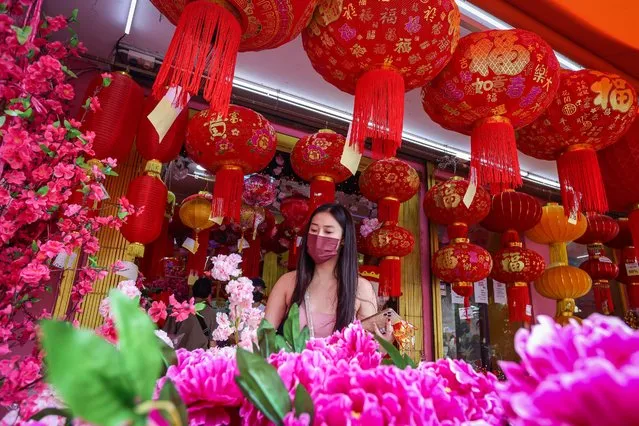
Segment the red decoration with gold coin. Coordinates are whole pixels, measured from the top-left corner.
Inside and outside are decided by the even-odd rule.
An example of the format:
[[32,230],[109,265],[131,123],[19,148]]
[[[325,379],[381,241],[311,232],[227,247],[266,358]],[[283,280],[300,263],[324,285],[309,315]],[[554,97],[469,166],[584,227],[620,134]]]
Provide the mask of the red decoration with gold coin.
[[343,136],[325,128],[316,133],[300,138],[292,150],[290,159],[293,170],[303,180],[310,182],[311,204],[311,211],[323,204],[335,202],[335,185],[343,182],[352,176],[350,170],[340,163],[341,158],[346,142]]
[[183,88],[179,101],[182,106],[186,104],[187,94],[196,95],[205,76],[204,97],[210,104],[210,108],[216,113],[226,114],[229,105],[236,60],[238,51],[262,50],[276,47],[294,39],[307,24],[316,5],[316,0],[292,0],[285,2],[270,0],[255,2],[240,0],[151,0],[157,9],[169,19],[177,27],[154,84],[153,92],[155,97],[159,99],[166,85]]
[[190,120],[187,131],[186,148],[189,155],[194,161],[216,176],[212,204],[212,217],[216,218],[227,217],[234,220],[239,220],[241,206],[244,175],[254,173],[266,167],[275,154],[277,143],[276,132],[269,122],[260,114],[243,107],[231,105],[227,116],[225,117],[210,110],[202,110]]
[[517,144],[520,151],[535,158],[546,160],[556,160],[562,194],[562,201],[567,214],[577,210],[581,207],[586,211],[604,213],[609,210],[596,152],[616,142],[629,128],[635,118],[637,107],[636,92],[628,82],[617,75],[590,70],[570,71],[561,72],[561,86],[555,100],[538,120],[520,131]]
[[319,5],[308,27],[303,33],[303,45],[314,69],[328,82],[342,91],[355,95],[352,129],[350,143],[356,145],[360,152],[364,152],[364,143],[367,137],[373,138],[373,153],[376,158],[382,155],[389,157],[394,156],[401,143],[404,112],[404,92],[422,86],[440,72],[452,56],[458,41],[460,16],[454,0],[441,0],[437,2],[418,2],[403,0],[392,2],[334,1],[322,0]]
[[400,204],[409,200],[416,195],[420,187],[419,176],[414,168],[404,161],[394,157],[376,161],[370,164],[360,176],[359,183],[360,192],[368,199],[378,204],[378,221],[398,224]]
[[552,101],[559,85],[559,64],[550,45],[534,33],[518,29],[475,32],[462,38],[452,60],[440,74],[422,89],[422,101],[424,109],[430,117],[444,128],[471,135],[471,174],[476,174],[478,185],[490,185],[491,192],[497,193],[505,189],[519,187],[522,183],[516,147],[514,130],[520,129],[534,121]]
[[371,255],[375,257],[381,258],[379,266],[380,270],[379,293],[380,296],[400,297],[402,293],[401,288],[401,258],[411,253],[414,248],[415,243],[413,235],[406,229],[396,225],[387,223],[371,233],[368,238],[369,248]]

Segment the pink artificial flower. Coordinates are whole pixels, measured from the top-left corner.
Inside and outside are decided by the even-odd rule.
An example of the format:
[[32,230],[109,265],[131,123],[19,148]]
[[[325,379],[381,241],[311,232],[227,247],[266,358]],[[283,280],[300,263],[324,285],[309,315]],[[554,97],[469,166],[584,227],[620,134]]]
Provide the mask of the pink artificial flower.
[[110,73],[108,72],[104,72],[102,73],[101,74],[101,78],[104,79],[112,79],[113,77],[114,76]]
[[62,252],[67,251],[65,246],[66,245],[59,241],[49,240],[40,246],[40,252],[44,254],[47,258],[52,259]]
[[21,271],[20,276],[25,283],[34,284],[43,283],[49,279],[49,268],[45,265],[38,262],[33,262],[28,265]]
[[164,302],[160,301],[153,301],[148,311],[148,314],[155,323],[157,323],[167,318],[167,308]]
[[133,299],[141,296],[141,292],[137,287],[135,281],[131,280],[124,280],[118,284],[117,288],[129,298]]
[[76,215],[76,214],[82,210],[82,206],[77,204],[69,204],[71,205],[67,205],[64,211],[64,214],[69,217]]
[[103,162],[105,165],[113,169],[117,167],[117,160],[110,157],[107,158],[103,160]]
[[13,170],[15,171],[10,171],[4,174],[4,176],[3,176],[7,182],[8,183],[15,185],[22,185],[24,182],[26,178],[25,174],[21,171]]
[[111,314],[110,307],[110,300],[108,296],[107,296],[100,302],[99,309],[99,314],[105,319],[110,318]]
[[115,325],[112,319],[107,318],[102,326],[98,327],[96,330],[96,334],[102,337],[106,340],[113,344],[117,344],[118,339],[116,330]]
[[181,322],[187,319],[191,315],[195,315],[196,313],[195,307],[194,298],[192,298],[187,302],[179,303],[175,298],[173,294],[169,298],[169,302],[173,310],[170,316],[175,318],[177,322]]
[[58,163],[54,168],[53,175],[58,178],[71,179],[75,176],[75,166],[71,164]]
[[311,421],[310,417],[307,413],[303,413],[298,417],[294,416],[296,414],[291,412],[286,415],[283,420],[283,426],[311,426]]
[[59,85],[55,88],[55,92],[60,99],[67,100],[72,100],[74,97],[75,93],[72,85],[66,83],[64,84]]
[[99,100],[97,96],[94,96],[90,98],[90,100],[89,107],[92,112],[96,112],[100,110],[101,108],[101,106]]

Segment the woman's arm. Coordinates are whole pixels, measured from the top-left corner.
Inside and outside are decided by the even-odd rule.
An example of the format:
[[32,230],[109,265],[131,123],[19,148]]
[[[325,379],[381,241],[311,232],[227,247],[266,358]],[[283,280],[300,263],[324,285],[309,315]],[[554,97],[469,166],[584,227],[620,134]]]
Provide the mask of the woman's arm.
[[269,294],[265,311],[265,319],[272,324],[275,329],[278,329],[286,314],[288,309],[295,285],[295,280],[296,276],[295,272],[290,272],[285,274],[278,280]]
[[360,277],[358,283],[357,298],[359,302],[359,308],[356,314],[357,319],[361,320],[369,317],[377,313],[378,309],[377,302],[377,297],[371,283],[367,280]]

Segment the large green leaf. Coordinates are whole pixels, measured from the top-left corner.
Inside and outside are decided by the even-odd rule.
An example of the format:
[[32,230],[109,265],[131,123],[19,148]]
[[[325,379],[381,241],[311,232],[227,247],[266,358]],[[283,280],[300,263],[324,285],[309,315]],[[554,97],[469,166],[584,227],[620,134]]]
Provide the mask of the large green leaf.
[[264,359],[266,359],[273,353],[279,352],[282,348],[278,346],[276,338],[277,334],[275,329],[271,323],[264,319],[263,319],[257,331],[257,335],[258,341],[259,352]]
[[310,423],[312,426],[314,419],[314,415],[315,415],[313,402],[311,397],[306,388],[300,383],[299,383],[296,389],[294,403],[295,413],[297,417],[304,413],[309,414],[310,418]]
[[119,426],[126,422],[141,423],[144,419],[134,413],[135,395],[133,383],[125,370],[121,355],[115,347],[90,331],[74,329],[69,323],[49,320],[42,322],[42,343],[45,354],[45,362],[47,370],[47,381],[52,384],[74,415],[94,424],[104,426]]
[[375,337],[378,342],[390,357],[392,364],[396,366],[401,369],[404,369],[408,366],[415,368],[415,364],[410,357],[402,355],[398,349],[394,345],[383,338],[377,335]]
[[300,353],[301,352],[305,349],[307,341],[310,339],[310,332],[309,328],[305,326],[299,333],[295,338],[294,343],[293,341],[294,351]]
[[118,335],[118,343],[125,367],[135,385],[136,394],[144,401],[151,399],[157,380],[160,376],[164,364],[161,349],[161,342],[154,333],[156,327],[146,313],[140,309],[138,299],[130,299],[119,291],[115,290],[110,292],[111,309]]
[[299,316],[299,308],[297,304],[293,303],[288,313],[288,315],[283,327],[283,335],[288,344],[295,350],[294,344],[296,336],[300,333]]
[[287,413],[291,411],[291,402],[288,392],[281,379],[276,369],[265,361],[262,357],[242,349],[238,347],[236,357],[240,375],[236,377],[236,381],[245,396],[270,420],[277,425],[281,425],[284,417]]
[[[181,420],[182,425],[185,426],[189,424],[186,406],[183,401],[173,383],[170,379],[166,379],[161,391],[160,396],[160,400],[169,401],[173,403]],[[171,422],[171,416],[167,413],[163,411],[162,414],[167,421]]]

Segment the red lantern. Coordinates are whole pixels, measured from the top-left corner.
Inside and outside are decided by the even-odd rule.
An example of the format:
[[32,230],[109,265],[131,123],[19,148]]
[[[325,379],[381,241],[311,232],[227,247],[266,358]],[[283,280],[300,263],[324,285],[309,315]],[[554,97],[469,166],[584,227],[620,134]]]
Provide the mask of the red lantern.
[[575,241],[576,243],[590,246],[595,245],[597,250],[602,250],[602,244],[615,238],[619,232],[619,224],[612,218],[602,214],[590,213],[586,213],[587,224],[587,228],[585,233]]
[[128,217],[126,222],[121,229],[121,233],[130,243],[127,248],[127,254],[132,257],[144,257],[144,245],[150,243],[159,237],[161,232],[168,192],[164,184],[152,168],[148,167],[150,162],[149,162],[145,171],[147,174],[138,177],[131,181],[128,187],[126,196],[131,205],[139,209],[144,208],[140,213]]
[[242,196],[242,199],[245,204],[258,207],[266,207],[271,205],[276,199],[276,191],[277,189],[272,178],[263,175],[255,174],[244,180],[244,188]]
[[[423,203],[424,212],[428,218],[437,223],[443,225],[463,224],[467,226],[480,222],[489,213],[491,200],[489,194],[481,187],[476,187],[476,192],[468,208],[463,200],[469,186],[469,182],[457,176],[454,176],[448,180],[434,185],[426,194]],[[465,232],[461,237],[466,237]]]
[[99,74],[92,80],[87,90],[87,97],[94,96],[95,91],[99,90],[97,97],[101,106],[99,110],[95,112],[87,110],[82,125],[82,130],[96,132],[93,144],[94,157],[101,160],[109,157],[117,159],[120,165],[127,159],[132,146],[140,119],[144,97],[143,90],[132,78],[129,74],[122,72],[112,73],[112,83],[107,87],[102,87],[102,78]]
[[307,24],[316,5],[316,0],[292,0],[284,3],[273,0],[254,2],[231,0],[212,1],[206,0],[152,0],[153,4],[177,27],[153,87],[154,97],[159,98],[167,85],[185,88],[180,99],[181,106],[185,104],[187,94],[196,95],[205,76],[204,96],[213,111],[226,115],[230,99],[236,59],[238,51],[262,50],[276,47],[294,39]]
[[471,136],[471,175],[476,174],[478,185],[489,184],[492,193],[521,186],[522,182],[517,155],[514,130],[519,129],[533,122],[552,101],[559,85],[559,64],[551,47],[536,34],[518,29],[506,30],[495,30],[472,33],[462,38],[452,60],[442,72],[422,89],[422,101],[424,109],[431,118],[443,127]]
[[418,193],[420,185],[419,177],[415,169],[406,162],[394,157],[380,160],[371,163],[361,175],[359,181],[359,187],[362,194],[368,199],[378,204],[378,219],[383,222],[389,222],[393,224],[397,224],[399,217],[399,212],[400,204],[409,200]]
[[535,226],[541,220],[542,212],[542,208],[539,202],[532,196],[521,192],[509,191],[505,191],[492,197],[491,209],[489,215],[480,223],[483,227],[493,232],[504,233],[512,230],[518,233],[527,231]]
[[311,211],[323,204],[335,202],[335,185],[343,182],[352,176],[350,170],[341,164],[341,157],[345,144],[345,138],[340,134],[324,129],[316,133],[300,138],[292,150],[290,159],[293,170],[303,180],[310,182],[311,204]]
[[147,280],[158,278],[162,275],[163,269],[161,260],[166,257],[172,257],[174,253],[174,237],[169,231],[170,222],[174,214],[176,199],[173,192],[168,191],[162,228],[159,237],[145,249],[145,255],[140,266],[140,269]]
[[298,258],[299,238],[306,225],[310,213],[311,215],[309,199],[300,195],[293,195],[282,200],[280,204],[280,211],[284,219],[281,225],[284,230],[288,233],[289,248],[288,265],[289,270],[295,270]]
[[580,205],[587,211],[603,213],[608,210],[607,202],[596,152],[616,142],[628,129],[636,114],[637,104],[635,91],[628,82],[616,75],[589,70],[561,71],[561,87],[556,99],[537,121],[520,131],[517,144],[520,151],[535,158],[546,160],[556,160],[561,188],[563,205],[568,213],[579,210],[579,198],[583,197]]
[[469,300],[473,293],[473,287],[474,283],[487,278],[491,271],[493,264],[490,254],[486,250],[479,246],[468,242],[468,238],[455,238],[449,245],[437,251],[434,256],[432,264],[435,276],[444,281],[452,284],[452,289],[459,295],[464,297],[464,304],[466,308],[471,304]]
[[615,279],[619,272],[619,267],[613,263],[609,259],[604,256],[602,250],[596,250],[589,248],[589,259],[584,262],[580,265],[581,269],[588,273],[592,280],[595,301],[597,312],[607,315],[614,313],[614,307],[609,284],[609,281]]
[[228,217],[235,220],[239,220],[241,206],[244,175],[254,173],[267,166],[275,154],[277,143],[276,133],[272,126],[262,115],[247,108],[231,105],[226,119],[209,109],[201,111],[190,120],[187,132],[186,147],[189,155],[194,161],[216,176],[212,205],[211,217]]
[[632,235],[630,231],[629,221],[628,218],[620,218],[616,220],[619,231],[615,237],[605,243],[605,245],[611,248],[620,250],[625,247],[633,245]]
[[391,224],[386,224],[371,233],[368,239],[369,243],[369,249],[372,255],[381,259],[379,266],[380,270],[379,295],[385,296],[396,297],[401,296],[401,258],[411,253],[414,247],[415,243],[413,235],[407,230],[399,226]]
[[168,163],[178,156],[184,142],[189,112],[187,108],[184,108],[177,117],[161,141],[158,132],[148,118],[148,115],[158,106],[158,101],[151,96],[145,99],[142,110],[142,114],[136,137],[136,147],[139,153],[148,161],[155,160],[161,163]]
[[639,309],[639,251],[633,246],[629,246],[622,249],[621,260],[621,264],[619,268],[618,281],[626,285],[626,289],[628,298],[628,302],[630,309]]
[[404,112],[404,92],[422,86],[440,72],[450,59],[458,41],[460,16],[454,0],[441,0],[437,2],[412,2],[403,0],[395,3],[377,2],[351,2],[342,4],[320,5],[303,35],[304,48],[314,69],[328,82],[343,91],[355,95],[354,113],[350,143],[357,145],[362,153],[366,137],[373,138],[373,153],[376,158],[382,155],[392,158],[401,144]]

